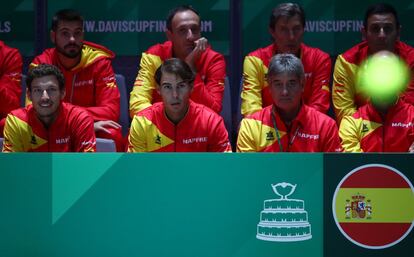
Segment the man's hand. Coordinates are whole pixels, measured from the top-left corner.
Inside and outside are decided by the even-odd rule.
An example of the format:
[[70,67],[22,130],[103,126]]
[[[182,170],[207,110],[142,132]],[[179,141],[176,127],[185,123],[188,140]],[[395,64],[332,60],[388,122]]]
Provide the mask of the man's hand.
[[195,47],[191,53],[185,58],[185,62],[189,65],[194,72],[197,72],[195,65],[196,61],[200,58],[201,53],[202,53],[206,50],[208,45],[208,41],[206,38],[202,37],[201,38],[195,41],[194,40],[195,46]]
[[102,132],[100,131],[110,134],[112,133],[107,129],[105,128],[112,128],[117,129],[121,128],[121,125],[116,122],[115,122],[111,120],[106,120],[108,121],[100,121],[94,122],[94,129],[95,133],[100,132]]
[[409,148],[409,152],[408,150],[409,153],[414,153],[414,141]]

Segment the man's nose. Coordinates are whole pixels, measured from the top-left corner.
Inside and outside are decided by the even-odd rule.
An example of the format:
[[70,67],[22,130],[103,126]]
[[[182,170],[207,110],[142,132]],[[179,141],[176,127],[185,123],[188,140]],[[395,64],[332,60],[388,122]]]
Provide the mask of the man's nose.
[[177,88],[173,88],[172,93],[173,98],[178,98],[178,89]]
[[290,30],[289,29],[288,34],[289,39],[293,40],[295,38],[295,34],[294,30]]
[[43,99],[49,99],[50,98],[46,89],[44,90],[43,91],[41,97]]
[[187,34],[187,39],[192,39],[194,35],[191,29],[188,29]]
[[386,35],[385,30],[384,32],[384,28],[380,28],[379,33],[379,37],[385,37]]
[[288,93],[289,93],[286,85],[285,84],[282,88],[281,94],[284,96],[288,95]]
[[75,41],[75,36],[74,35],[70,35],[69,39],[72,43],[73,42]]

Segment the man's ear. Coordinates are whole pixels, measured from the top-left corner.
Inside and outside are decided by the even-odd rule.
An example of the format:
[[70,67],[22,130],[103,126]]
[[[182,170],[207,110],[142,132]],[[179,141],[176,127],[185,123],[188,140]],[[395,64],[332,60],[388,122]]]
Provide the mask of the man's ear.
[[275,35],[274,28],[268,27],[268,31],[269,33],[272,37],[275,42]]
[[55,44],[56,32],[55,33],[52,29],[50,32],[50,39],[53,44]]
[[168,29],[166,31],[166,35],[168,40],[171,41],[172,37],[172,33],[174,33]]
[[62,101],[66,95],[66,91],[64,87],[63,92],[61,92],[61,97],[60,97]]
[[397,26],[397,40],[400,40],[400,35],[402,27],[402,26],[401,24],[398,28]]
[[25,99],[26,103],[27,106],[27,99],[28,99],[32,102],[33,101],[32,98],[31,93],[28,87],[26,89],[26,101]]
[[363,26],[362,25],[361,30],[362,40],[365,41],[367,37],[366,34],[367,36],[367,31],[365,27]]
[[304,93],[304,90],[306,82],[306,78],[304,78],[306,77],[302,78],[300,84],[301,82],[301,86],[302,90],[301,88],[302,93]]

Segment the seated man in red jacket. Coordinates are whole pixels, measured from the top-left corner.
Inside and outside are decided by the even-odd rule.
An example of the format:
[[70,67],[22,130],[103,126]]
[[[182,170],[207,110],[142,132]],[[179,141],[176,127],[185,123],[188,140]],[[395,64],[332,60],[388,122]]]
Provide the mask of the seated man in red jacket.
[[129,137],[128,152],[230,152],[231,150],[227,132],[222,117],[204,105],[193,102],[190,98],[194,85],[195,75],[187,63],[180,59],[176,58],[165,60],[157,70],[155,74],[155,79],[157,83],[157,91],[161,95],[163,102],[156,103],[149,107],[139,112],[133,119],[131,126]]
[[114,139],[117,147],[117,151],[124,151],[124,141],[122,137],[121,129],[118,123],[120,110],[120,96],[111,62],[114,57],[114,53],[102,46],[90,42],[84,41],[83,18],[77,11],[65,9],[57,12],[52,19],[52,29],[50,33],[51,40],[54,44],[55,48],[46,49],[43,53],[35,58],[29,67],[33,68],[42,63],[52,64],[56,66],[63,72],[65,79],[66,95],[64,101],[83,107],[94,118],[94,128],[97,137]]
[[65,95],[65,86],[63,74],[53,65],[42,64],[30,70],[27,77],[28,96],[32,103],[26,107],[14,110],[7,116],[4,131],[4,137],[3,152],[95,152],[96,148],[96,140],[93,128],[93,120],[84,109],[62,102]]
[[[385,87],[390,85],[390,83],[398,83],[396,78],[389,77],[390,75],[388,66],[384,66],[383,71],[376,76],[381,76],[382,81],[390,82],[383,85],[374,84],[376,91],[371,91],[369,94],[362,91],[369,98],[369,102],[360,108],[352,116],[344,116],[341,122],[339,132],[345,152],[414,152],[414,106],[404,101],[399,98],[401,91],[405,90],[406,85],[400,85],[403,90],[397,91],[379,89],[380,86]],[[398,60],[397,56],[388,51],[379,51],[373,57],[375,60],[385,62],[391,65],[397,66],[392,59]],[[370,59],[371,61],[361,66],[359,73],[364,74],[371,72],[371,76],[377,74],[372,72],[373,70],[377,72],[382,70],[373,66],[374,61]],[[367,88],[366,82],[361,84],[362,79],[358,79],[358,87],[363,89]],[[408,82],[406,81],[398,80],[403,84]],[[397,75],[401,76],[402,73]]]
[[20,107],[21,85],[22,59],[20,54],[17,49],[12,48],[4,44],[4,42],[0,41],[0,137],[3,137],[3,131],[5,119],[9,112]]
[[134,86],[130,95],[130,116],[133,117],[137,112],[142,110],[156,102],[163,101],[156,88],[156,83],[154,79],[154,75],[156,70],[165,60],[173,57],[178,58],[186,62],[196,74],[193,88],[191,98],[194,102],[203,104],[218,113],[221,111],[224,88],[224,81],[226,74],[226,68],[224,57],[211,49],[206,38],[201,36],[201,20],[197,11],[190,6],[180,6],[171,10],[167,18],[166,24],[167,28],[166,34],[168,39],[166,42],[152,46],[147,51],[142,54],[139,70]]
[[[380,51],[385,50],[392,52],[404,60],[413,72],[414,70],[414,48],[401,41],[400,42],[401,25],[396,11],[393,6],[385,3],[376,3],[367,8],[361,32],[364,40],[338,56],[335,63],[333,78],[332,99],[337,121],[339,125],[344,116],[351,116],[356,112],[358,108],[364,105],[368,102],[368,98],[362,94],[363,89],[357,85],[356,80],[357,71],[362,62],[374,54]],[[405,101],[414,105],[414,77],[413,75],[411,81],[407,89],[401,97]]]
[[305,84],[305,76],[303,66],[300,59],[291,54],[277,54],[270,60],[267,79],[271,96],[273,100],[272,104],[244,118],[241,122],[237,143],[237,152],[338,152],[342,150],[335,121],[331,118],[315,109],[304,104],[302,100]]
[[331,71],[331,61],[328,54],[317,48],[311,47],[303,43],[303,37],[305,29],[305,14],[303,8],[299,5],[295,3],[282,3],[272,10],[269,23],[269,31],[273,39],[273,43],[263,48],[260,48],[250,53],[245,57],[243,67],[243,88],[241,94],[241,111],[243,115],[251,114],[268,106],[273,103],[269,87],[266,78],[270,61],[274,55],[282,53],[289,53],[298,57],[302,62],[306,78],[304,86],[303,99],[304,104],[314,108],[322,113],[326,113],[329,108],[330,100],[330,92],[329,87]]

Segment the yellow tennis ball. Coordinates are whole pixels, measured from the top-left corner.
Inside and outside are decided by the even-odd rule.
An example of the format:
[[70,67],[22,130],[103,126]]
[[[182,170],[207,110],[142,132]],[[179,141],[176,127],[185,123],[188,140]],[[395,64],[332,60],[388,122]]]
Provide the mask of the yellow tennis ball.
[[410,80],[410,73],[408,68],[404,61],[402,61],[399,57],[392,53],[387,51],[382,51],[375,54],[364,62],[363,62],[358,71],[357,76],[357,83],[364,94],[372,99],[383,101],[392,100],[397,96],[404,92]]

